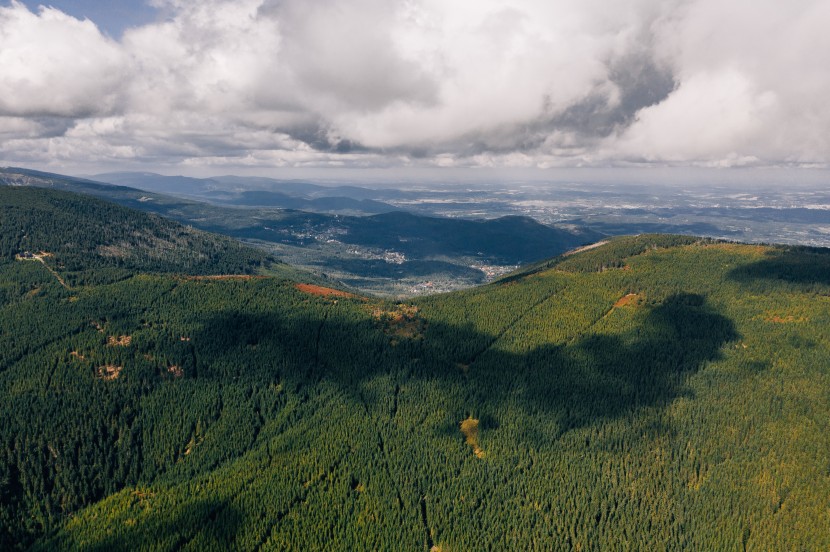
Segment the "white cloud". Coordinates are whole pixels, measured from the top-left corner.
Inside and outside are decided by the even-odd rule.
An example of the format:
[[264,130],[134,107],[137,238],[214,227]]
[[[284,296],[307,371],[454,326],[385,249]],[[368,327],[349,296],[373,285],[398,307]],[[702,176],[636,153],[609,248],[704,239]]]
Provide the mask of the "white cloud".
[[652,160],[684,161],[703,161],[733,157],[746,150],[762,129],[763,122],[777,106],[776,94],[771,91],[757,91],[750,80],[737,71],[728,70],[717,73],[697,73],[681,82],[680,86],[665,101],[640,111],[634,124],[625,131],[620,139],[615,136],[609,140],[624,155]]
[[119,42],[104,36],[91,21],[81,21],[48,7],[34,13],[14,0],[0,11],[0,160],[48,161],[196,166],[575,166],[637,163],[719,165],[830,164],[830,77],[822,53],[830,50],[830,36],[823,27],[830,18],[830,4],[822,0],[801,0],[796,8],[774,0],[629,0],[611,3],[604,0],[317,0],[153,0],[165,16],[156,23],[127,30]]
[[122,84],[129,77],[125,69],[126,56],[119,44],[104,36],[91,21],[80,21],[52,8],[41,8],[37,14],[32,13],[20,3],[13,1],[9,7],[0,7],[0,111],[0,115],[23,116],[53,116],[78,117],[110,112],[117,108]]
[[830,17],[830,3],[819,1],[801,1],[797,7],[770,0],[736,0],[726,3],[713,0],[697,0],[688,3],[657,27],[655,50],[671,67],[678,83],[677,89],[660,104],[642,109],[636,123],[624,131],[619,144],[609,141],[618,154],[655,160],[694,161],[713,164],[740,164],[754,159],[756,163],[830,163],[830,104],[825,99],[830,91],[830,76],[823,53],[830,50],[830,36],[825,29]]

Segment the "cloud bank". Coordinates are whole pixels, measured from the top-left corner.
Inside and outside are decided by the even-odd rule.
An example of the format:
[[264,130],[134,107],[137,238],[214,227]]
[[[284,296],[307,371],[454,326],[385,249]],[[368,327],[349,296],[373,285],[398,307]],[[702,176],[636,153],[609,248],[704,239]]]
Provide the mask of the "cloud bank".
[[823,0],[798,0],[797,5],[771,0],[626,0],[619,2],[592,0],[315,0],[151,0],[161,15],[156,23],[128,29],[118,41],[102,33],[93,21],[80,20],[48,7],[33,12],[15,0],[0,9],[0,161],[37,164],[144,165],[179,167],[394,167],[429,166],[560,167],[642,165],[697,166],[827,166],[830,162],[830,80],[823,53],[830,50],[830,3]]

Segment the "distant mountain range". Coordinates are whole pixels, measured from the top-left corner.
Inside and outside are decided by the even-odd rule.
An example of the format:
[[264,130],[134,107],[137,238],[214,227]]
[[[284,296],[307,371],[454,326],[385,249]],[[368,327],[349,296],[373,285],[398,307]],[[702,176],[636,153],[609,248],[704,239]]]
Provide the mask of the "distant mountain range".
[[[0,169],[0,183],[51,188],[87,194],[147,212],[159,214],[203,230],[228,235],[258,246],[288,262],[331,277],[358,289],[391,294],[405,294],[420,285],[427,285],[423,290],[454,289],[481,283],[516,266],[550,257],[601,238],[602,234],[587,230],[562,229],[541,224],[529,217],[510,216],[485,220],[475,220],[426,216],[384,207],[384,212],[370,216],[340,215],[273,207],[277,197],[297,205],[381,205],[371,200],[337,197],[301,199],[280,192],[245,190],[232,199],[212,200],[187,198],[148,190],[163,189],[194,196],[212,195],[219,179],[196,179],[131,173],[110,175],[109,179],[124,182],[143,182],[144,189],[23,169]],[[295,182],[293,190],[319,194],[325,187]],[[224,177],[223,191],[234,182],[259,182],[263,180]],[[360,188],[348,187],[351,192],[360,193]]]
[[260,207],[272,207],[326,213],[373,214],[400,210],[394,206],[368,198],[374,194],[372,190],[355,187],[327,187],[300,181],[282,181],[264,178],[231,176],[202,179],[160,175],[152,173],[122,173],[95,174],[94,180],[160,193],[189,197],[231,206]]

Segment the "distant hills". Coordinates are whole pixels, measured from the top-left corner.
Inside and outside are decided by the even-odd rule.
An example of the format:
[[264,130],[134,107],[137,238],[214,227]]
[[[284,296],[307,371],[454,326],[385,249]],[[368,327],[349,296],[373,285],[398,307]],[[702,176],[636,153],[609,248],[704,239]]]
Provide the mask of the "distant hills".
[[745,549],[830,550],[828,519],[830,427],[830,254],[829,250],[733,244],[685,236],[655,235],[616,238],[591,249],[541,261],[485,286],[406,301],[390,301],[331,288],[298,272],[273,272],[262,252],[150,215],[60,190],[2,188],[0,289],[0,550],[89,550],[319,550]]
[[[92,177],[99,181],[160,193],[184,196],[231,206],[252,207],[271,207],[325,213],[358,214],[374,214],[399,210],[391,205],[360,196],[371,195],[371,190],[352,187],[328,187],[297,181],[280,181],[271,179],[251,177],[219,177],[204,179],[160,175],[151,173],[103,173]],[[279,191],[258,188],[267,187],[278,187]],[[351,197],[357,191],[358,198]],[[342,190],[350,195],[340,194]]]
[[[235,207],[127,187],[24,169],[0,169],[0,183],[51,188],[88,194],[140,210],[165,216],[196,228],[233,237],[259,247],[291,264],[324,274],[358,289],[395,295],[407,293],[412,287],[424,282],[439,289],[451,289],[484,283],[488,278],[481,267],[495,265],[503,272],[518,265],[557,255],[575,247],[598,240],[602,235],[589,230],[577,231],[543,225],[528,217],[511,216],[486,220],[453,219],[427,216],[400,211],[391,211],[369,216],[348,216],[275,208],[266,204],[280,193],[247,191],[235,199]],[[146,189],[176,187],[179,192],[208,193],[212,180],[127,173],[109,176],[113,181],[130,182],[140,179]],[[320,205],[338,198],[297,199],[297,205],[310,201]],[[364,205],[370,200],[348,199]],[[307,185],[313,191],[324,187]]]
[[416,258],[437,255],[482,257],[491,262],[503,264],[523,264],[541,256],[549,257],[583,244],[596,235],[580,235],[539,224],[530,217],[508,216],[496,219],[474,221],[420,216],[399,211],[362,218],[350,218],[340,222],[349,232],[342,238],[344,242],[382,248],[393,248]]

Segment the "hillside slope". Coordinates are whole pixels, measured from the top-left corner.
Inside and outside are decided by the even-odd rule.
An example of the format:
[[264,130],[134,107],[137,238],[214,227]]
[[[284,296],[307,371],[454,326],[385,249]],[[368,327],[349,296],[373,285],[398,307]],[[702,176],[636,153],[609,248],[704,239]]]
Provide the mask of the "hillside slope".
[[39,260],[45,265],[58,269],[67,283],[102,282],[122,278],[137,272],[175,272],[193,274],[251,274],[268,269],[296,272],[269,255],[242,245],[234,240],[194,229],[155,215],[147,214],[96,199],[62,191],[25,187],[0,186],[0,262],[8,262],[25,253],[33,254],[30,260]]
[[401,304],[360,297],[283,278],[217,279],[155,274],[66,291],[34,263],[11,261],[0,264],[8,295],[0,308],[0,536],[0,549],[33,544],[35,549],[240,549],[516,550],[585,549],[830,549],[830,334],[830,255],[825,251],[734,245],[664,235],[619,239],[480,288]]

